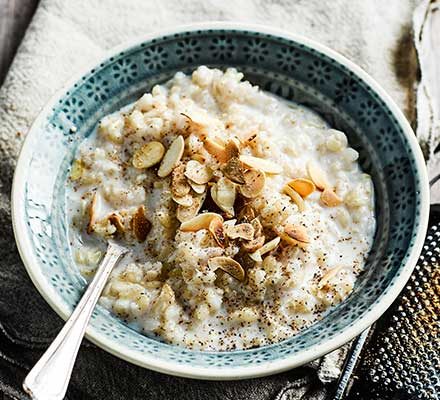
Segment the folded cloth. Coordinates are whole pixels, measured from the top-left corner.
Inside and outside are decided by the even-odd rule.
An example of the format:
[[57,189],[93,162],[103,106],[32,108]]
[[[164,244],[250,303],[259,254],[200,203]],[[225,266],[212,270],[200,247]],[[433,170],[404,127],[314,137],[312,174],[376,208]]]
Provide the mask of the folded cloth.
[[[0,365],[0,391],[12,398],[24,398],[19,386],[26,373],[62,325],[61,321],[36,292],[25,271],[14,244],[11,222],[9,197],[16,158],[23,139],[32,121],[47,100],[72,74],[102,55],[104,51],[128,39],[160,29],[186,23],[219,20],[228,20],[267,24],[309,37],[328,45],[357,63],[379,81],[411,118],[413,86],[416,74],[413,67],[411,45],[411,16],[416,0],[370,0],[335,0],[327,2],[320,0],[224,0],[220,2],[213,0],[106,0],[78,0],[74,1],[42,0],[21,45],[0,93]],[[337,379],[346,350],[338,350],[330,356],[293,371],[266,378],[225,383],[197,381],[166,376],[130,365],[85,342],[80,352],[68,394],[69,399],[119,399],[123,398],[184,399],[306,399],[323,399],[329,389],[328,383]]]

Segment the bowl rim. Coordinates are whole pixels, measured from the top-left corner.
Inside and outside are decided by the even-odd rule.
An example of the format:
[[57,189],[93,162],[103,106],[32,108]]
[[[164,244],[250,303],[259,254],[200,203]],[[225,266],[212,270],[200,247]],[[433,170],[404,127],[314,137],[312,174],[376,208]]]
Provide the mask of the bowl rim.
[[120,358],[142,367],[172,375],[191,378],[215,380],[233,380],[265,376],[285,371],[302,365],[326,354],[345,344],[373,324],[389,307],[406,284],[415,266],[423,245],[429,219],[429,188],[426,164],[414,132],[400,109],[386,92],[367,72],[350,60],[326,46],[306,37],[263,25],[234,22],[207,22],[181,25],[177,27],[157,31],[137,37],[110,49],[93,62],[84,67],[64,84],[50,99],[41,110],[29,129],[19,155],[14,175],[11,196],[11,207],[14,236],[20,256],[33,283],[47,303],[66,321],[71,312],[51,297],[52,289],[45,283],[45,278],[40,269],[33,266],[39,265],[31,249],[31,239],[26,233],[26,221],[24,213],[25,181],[29,157],[36,142],[32,135],[59,98],[80,79],[96,66],[118,53],[159,37],[187,32],[217,29],[254,32],[271,35],[296,42],[318,51],[338,62],[359,77],[378,94],[397,120],[414,155],[416,168],[420,176],[420,227],[414,239],[414,245],[405,264],[400,267],[401,274],[388,288],[388,292],[366,312],[364,316],[333,338],[281,360],[273,360],[256,365],[237,368],[212,367],[208,368],[198,367],[160,360],[152,356],[133,351],[100,335],[89,325],[86,331],[86,338],[106,351]]

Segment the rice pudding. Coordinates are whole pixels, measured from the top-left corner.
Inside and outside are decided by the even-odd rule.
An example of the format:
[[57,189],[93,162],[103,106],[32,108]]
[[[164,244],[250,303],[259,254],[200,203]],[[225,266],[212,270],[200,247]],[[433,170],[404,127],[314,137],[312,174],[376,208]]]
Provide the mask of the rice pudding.
[[201,66],[189,76],[179,72],[169,82],[157,86],[134,103],[102,119],[95,132],[80,145],[70,173],[67,197],[70,239],[75,260],[83,276],[91,278],[110,238],[121,241],[132,250],[114,270],[100,299],[100,304],[145,334],[192,349],[213,350],[243,349],[273,343],[288,338],[321,318],[331,308],[349,295],[369,253],[375,231],[374,196],[371,178],[357,165],[358,153],[350,147],[344,133],[329,127],[326,122],[311,110],[268,94],[243,79],[243,74],[234,69],[222,71]]

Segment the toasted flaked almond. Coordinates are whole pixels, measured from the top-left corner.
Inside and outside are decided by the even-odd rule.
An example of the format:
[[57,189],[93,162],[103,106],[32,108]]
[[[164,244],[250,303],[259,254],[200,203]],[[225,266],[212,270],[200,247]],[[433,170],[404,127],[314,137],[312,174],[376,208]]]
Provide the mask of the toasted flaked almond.
[[188,182],[190,186],[197,194],[201,194],[205,192],[206,190],[207,185],[205,184],[198,184],[191,181]]
[[295,203],[297,206],[299,211],[302,212],[305,210],[305,204],[303,198],[293,189],[288,185],[283,186],[283,192],[289,196]]
[[205,137],[206,135],[206,127],[201,123],[196,121],[188,115],[184,113],[180,114],[185,117],[187,120],[187,124],[185,130],[185,134],[186,136],[192,134],[194,134],[199,137]]
[[294,189],[294,190],[304,198],[308,196],[316,190],[316,186],[315,185],[311,180],[303,178],[296,178],[289,182],[288,183],[287,185]]
[[224,163],[228,161],[228,159],[225,147],[221,145],[212,139],[207,137],[204,141],[204,146],[207,151],[219,161],[219,162]]
[[192,159],[201,163],[202,164],[204,164],[206,161],[206,157],[201,154],[200,154],[196,153],[198,154],[194,154],[191,156],[191,160]]
[[253,253],[255,252],[263,246],[265,242],[265,236],[261,235],[249,241],[245,242],[244,241],[241,245],[242,249],[246,251],[246,252]]
[[340,266],[335,267],[330,270],[326,272],[320,280],[318,284],[319,289],[320,288],[323,288],[330,280],[331,279],[339,273],[345,267],[342,265],[338,265]]
[[225,176],[233,182],[239,184],[244,184],[245,182],[244,169],[242,164],[238,157],[233,157],[229,159],[229,160],[222,168],[222,172],[223,172]]
[[173,201],[178,204],[185,207],[191,207],[193,203],[194,199],[192,195],[191,194],[187,194],[183,196],[172,196]]
[[243,239],[248,241],[253,239],[254,235],[254,227],[249,223],[242,223],[237,225],[231,226],[225,226],[225,232],[228,237],[232,239]]
[[93,232],[94,226],[96,222],[97,218],[96,214],[97,210],[96,210],[98,198],[97,197],[97,193],[95,192],[89,204],[88,211],[89,217],[89,221],[87,227],[87,233],[90,234]]
[[263,228],[261,223],[258,217],[256,218],[255,218],[250,222],[254,229],[254,237],[256,238],[262,235],[263,231]]
[[307,164],[307,171],[311,179],[318,189],[323,190],[328,187],[329,187],[329,183],[325,173],[324,172],[315,162],[311,161],[310,160]]
[[148,220],[145,214],[145,206],[141,204],[138,208],[132,219],[132,229],[135,236],[140,242],[145,241],[146,238],[151,228],[151,224]]
[[123,221],[122,216],[118,213],[113,213],[108,216],[108,218],[109,222],[116,227],[117,232],[119,233],[123,233],[125,230],[124,222]]
[[220,269],[232,276],[234,278],[240,281],[244,281],[245,277],[245,272],[240,263],[229,257],[220,256],[218,257],[214,257],[208,260],[208,264],[210,268],[214,271]]
[[195,160],[190,160],[186,165],[185,172],[185,176],[193,182],[197,184],[205,184],[212,178],[212,173],[209,168]]
[[304,226],[300,225],[287,224],[284,229],[284,232],[291,238],[301,243],[310,243],[310,240],[308,236],[306,228]]
[[197,213],[193,207],[194,206],[189,207],[185,207],[180,205],[177,206],[176,215],[177,219],[182,223],[194,217]]
[[277,237],[266,243],[260,248],[252,253],[248,254],[253,260],[257,262],[261,262],[262,260],[262,256],[267,253],[273,250],[279,245],[281,238],[277,236]]
[[260,170],[266,173],[271,174],[278,174],[282,172],[282,167],[274,162],[261,158],[245,155],[241,155],[240,160],[246,167]]
[[295,225],[287,225],[284,229],[284,231],[279,231],[278,233],[281,238],[287,243],[295,246],[306,247],[310,241],[304,227]]
[[216,183],[211,187],[211,196],[213,200],[221,210],[225,211],[229,216],[234,216],[235,212],[233,207],[235,202],[236,196],[236,191],[235,184],[228,179],[223,177]]
[[230,226],[234,226],[237,222],[237,219],[228,219],[230,220],[225,220],[224,223],[224,225]]
[[218,218],[213,218],[209,224],[209,225],[208,229],[211,234],[217,243],[220,247],[225,247],[227,242],[225,234],[224,227],[222,219]]
[[182,136],[178,136],[171,144],[164,156],[158,171],[158,176],[162,178],[168,176],[180,161],[183,155],[184,149],[185,143],[184,145],[184,140]]
[[206,198],[206,192],[198,196],[197,194],[193,195],[193,203],[190,207],[186,207],[179,205],[178,205],[176,213],[176,216],[179,221],[182,222],[189,220],[197,215],[201,208]]
[[223,221],[222,216],[216,213],[209,212],[207,213],[203,213],[196,216],[182,223],[179,229],[184,232],[194,232],[203,229],[208,229],[211,221],[216,218],[221,220],[219,221]]
[[265,185],[266,180],[264,172],[259,170],[254,169],[250,169],[244,173],[244,177],[245,183],[241,185],[239,189],[242,195],[248,198],[254,198],[258,196],[262,191]]
[[257,251],[251,252],[250,251],[249,256],[253,261],[258,262],[262,262],[263,260],[259,251],[259,249],[255,250]]
[[329,207],[333,207],[337,206],[341,204],[343,200],[331,189],[327,188],[321,193],[320,200],[325,206]]
[[239,222],[251,222],[254,218],[255,220],[255,211],[251,205],[250,204],[246,204],[241,208],[237,217]]
[[240,154],[240,149],[241,145],[240,141],[236,138],[232,138],[227,141],[227,142],[225,146],[226,157],[229,159],[234,158],[238,158]]
[[278,234],[283,241],[291,245],[296,246],[304,247],[306,245],[303,245],[299,242],[289,237],[286,233],[278,231],[277,232]]
[[182,162],[174,168],[172,172],[171,187],[171,191],[173,196],[180,197],[187,195],[190,191],[191,188],[184,174],[185,170],[185,166]]
[[279,245],[280,241],[280,237],[277,237],[266,243],[258,250],[261,256],[273,250]]
[[165,153],[165,149],[162,143],[155,141],[153,141],[146,144],[141,147],[134,153],[132,163],[135,168],[140,169],[149,168],[154,165],[161,161]]

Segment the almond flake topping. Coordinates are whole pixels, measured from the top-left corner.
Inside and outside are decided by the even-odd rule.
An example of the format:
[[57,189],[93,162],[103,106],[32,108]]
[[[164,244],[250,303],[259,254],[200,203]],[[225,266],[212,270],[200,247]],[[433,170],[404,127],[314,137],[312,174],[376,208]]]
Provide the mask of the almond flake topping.
[[287,185],[286,184],[283,188],[283,192],[289,196],[295,203],[297,206],[299,211],[302,212],[305,210],[305,203],[303,199],[291,186]]
[[171,185],[171,189],[173,196],[180,197],[187,195],[190,191],[191,188],[184,174],[185,170],[185,164],[180,163],[173,169],[172,174]]
[[261,193],[264,188],[266,180],[265,173],[262,171],[254,169],[250,169],[244,173],[244,184],[240,187],[240,191],[243,196],[247,198],[255,198]]
[[319,288],[323,288],[329,281],[341,271],[344,267],[343,265],[339,265],[339,266],[333,268],[327,271],[323,276],[319,282],[318,286]]
[[232,239],[243,239],[248,241],[253,239],[254,235],[254,227],[249,223],[242,223],[237,225],[231,226],[226,226],[225,228],[225,232],[228,237]]
[[252,253],[256,252],[259,249],[264,245],[265,241],[265,236],[263,235],[251,240],[247,242],[243,242],[241,247],[247,252]]
[[197,161],[202,164],[206,163],[206,157],[201,154],[197,153],[195,154],[194,154],[190,157],[194,160]]
[[253,219],[250,222],[254,229],[254,237],[258,237],[262,235],[263,231],[263,228],[261,223],[258,217]]
[[298,179],[294,179],[288,183],[288,185],[304,198],[308,196],[316,190],[316,186],[315,185],[311,180],[302,178],[296,178]]
[[209,224],[208,229],[211,234],[217,243],[220,247],[225,247],[227,243],[227,239],[225,235],[225,231],[224,226],[222,219],[218,218],[212,218],[211,222]]
[[164,156],[158,171],[158,176],[162,178],[168,176],[173,170],[180,161],[183,155],[184,149],[185,144],[182,136],[178,136],[171,144]]
[[236,197],[236,193],[235,184],[226,178],[222,178],[211,187],[211,196],[213,200],[219,208],[231,216],[235,216],[234,205]]
[[193,205],[194,199],[192,195],[191,194],[187,194],[183,196],[173,196],[172,198],[174,202],[182,206],[186,207],[190,207]]
[[282,167],[279,165],[269,160],[261,158],[245,155],[241,155],[240,160],[246,167],[251,168],[258,169],[266,173],[271,174],[280,174],[282,171]]
[[229,257],[220,256],[218,257],[214,257],[208,260],[208,264],[210,268],[214,271],[220,269],[227,273],[239,281],[244,281],[245,277],[245,272],[242,266],[238,262],[233,259]]
[[179,221],[182,222],[189,220],[197,215],[201,208],[206,198],[206,192],[200,195],[194,195],[193,198],[193,202],[191,206],[187,207],[180,205],[178,205],[176,213],[176,216]]
[[327,178],[325,173],[324,172],[317,164],[310,160],[307,164],[307,171],[311,179],[318,189],[323,190],[328,187],[330,186]]
[[190,180],[189,184],[192,189],[198,194],[201,194],[205,192],[206,190],[206,184],[198,184],[191,181]]
[[226,157],[228,160],[232,158],[238,158],[240,154],[240,149],[241,145],[240,141],[236,138],[232,138],[226,143],[225,148]]
[[187,120],[186,135],[193,134],[197,136],[201,136],[202,137],[206,135],[206,127],[202,124],[199,122],[197,122],[192,118],[188,115],[184,113],[180,114],[185,117]]
[[233,182],[239,184],[244,184],[245,182],[244,170],[241,162],[239,158],[237,157],[233,157],[223,166],[222,171],[225,176]]
[[309,237],[308,236],[307,231],[304,226],[300,225],[297,225],[289,224],[285,226],[284,231],[289,237],[301,243],[310,243]]
[[208,212],[209,213],[203,213],[196,216],[182,223],[179,229],[184,232],[194,232],[203,229],[208,229],[212,220],[215,219],[223,220],[222,216],[216,213],[212,213]]
[[212,139],[207,137],[204,141],[204,145],[205,149],[221,163],[224,163],[228,161],[227,153],[225,147],[221,145]]
[[262,262],[262,258],[261,256],[273,250],[279,245],[280,241],[280,237],[277,237],[264,244],[261,248],[254,252],[249,254],[249,255],[254,261],[258,262]]
[[132,163],[135,168],[140,169],[149,168],[154,165],[160,162],[163,157],[165,152],[165,148],[161,142],[153,141],[146,144],[141,147],[134,153]]
[[185,176],[193,182],[200,185],[205,184],[211,179],[212,175],[211,171],[206,166],[195,160],[190,160],[187,164],[185,170]]
[[260,255],[263,255],[273,250],[279,245],[280,241],[280,237],[276,237],[270,241],[264,244],[264,245],[259,251]]
[[321,194],[320,199],[323,204],[328,207],[334,207],[340,205],[343,201],[332,189],[326,188]]

